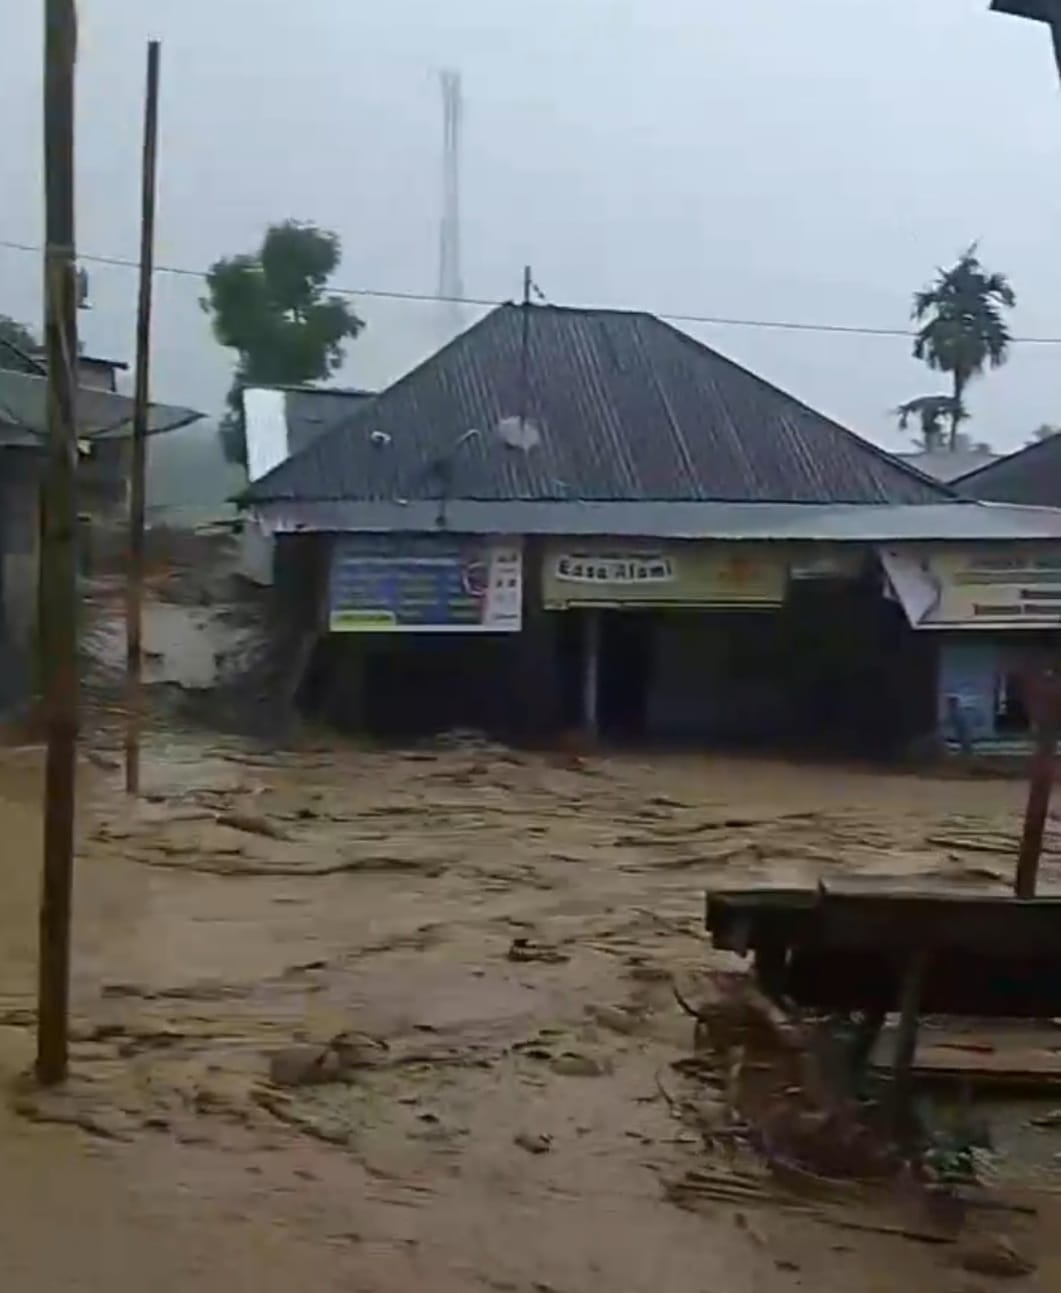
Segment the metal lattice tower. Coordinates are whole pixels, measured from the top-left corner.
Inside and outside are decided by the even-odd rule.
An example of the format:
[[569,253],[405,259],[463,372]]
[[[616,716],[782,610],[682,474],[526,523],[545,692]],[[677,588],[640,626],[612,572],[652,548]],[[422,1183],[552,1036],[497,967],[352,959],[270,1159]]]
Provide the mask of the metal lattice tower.
[[438,295],[442,304],[447,332],[454,333],[461,329],[463,321],[460,299],[463,295],[460,236],[460,155],[463,105],[460,73],[446,70],[440,74],[443,108],[442,205],[440,221]]

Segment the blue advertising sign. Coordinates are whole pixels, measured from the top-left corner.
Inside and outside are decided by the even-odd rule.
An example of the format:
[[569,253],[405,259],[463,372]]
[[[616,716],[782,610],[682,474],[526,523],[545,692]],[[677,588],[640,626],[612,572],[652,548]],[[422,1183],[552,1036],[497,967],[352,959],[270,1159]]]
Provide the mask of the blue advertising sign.
[[521,628],[522,588],[522,555],[519,541],[453,536],[388,536],[338,535],[333,544],[329,597],[329,629],[333,632],[515,632]]

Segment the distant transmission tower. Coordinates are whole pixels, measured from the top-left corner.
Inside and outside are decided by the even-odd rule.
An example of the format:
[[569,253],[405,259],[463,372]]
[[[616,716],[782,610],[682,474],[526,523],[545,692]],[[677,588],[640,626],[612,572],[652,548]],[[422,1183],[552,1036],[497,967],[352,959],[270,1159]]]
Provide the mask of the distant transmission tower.
[[451,336],[463,327],[463,313],[460,300],[463,296],[463,283],[461,269],[460,206],[460,157],[463,105],[460,73],[447,70],[440,74],[443,109],[442,203],[440,223],[438,296],[442,304],[446,332]]

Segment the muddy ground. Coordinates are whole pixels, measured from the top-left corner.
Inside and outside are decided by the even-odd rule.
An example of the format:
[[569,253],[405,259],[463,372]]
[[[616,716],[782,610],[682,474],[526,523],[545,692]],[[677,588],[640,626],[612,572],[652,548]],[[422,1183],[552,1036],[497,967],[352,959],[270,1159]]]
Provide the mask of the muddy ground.
[[[0,911],[0,1068],[13,1094],[0,1113],[0,1260],[10,1288],[72,1290],[391,1290],[641,1293],[979,1289],[997,1277],[962,1269],[968,1239],[941,1243],[917,1199],[866,1203],[845,1192],[807,1198],[762,1175],[756,1164],[707,1147],[682,1061],[693,1052],[693,1022],[674,1004],[672,978],[694,997],[736,964],[709,950],[700,928],[704,890],[713,885],[849,879],[980,888],[1006,884],[1023,798],[1020,782],[943,779],[689,756],[535,756],[472,744],[388,752],[330,746],[279,755],[184,732],[157,741],[147,755],[144,801],[127,807],[112,756],[97,751],[83,765],[76,900],[73,1077],[68,1094],[38,1098],[17,1079],[32,1057],[38,838],[39,750],[0,752],[0,811],[6,881]],[[1018,1196],[1029,1212],[985,1211],[968,1217],[967,1236],[1003,1232],[1034,1268],[1023,1287],[1061,1287],[1061,1247],[1048,1170]],[[1042,889],[1061,886],[1061,839],[1050,836]],[[1035,1131],[1040,1166],[1061,1151],[1061,1130]],[[287,1052],[338,1038],[334,1051]]]

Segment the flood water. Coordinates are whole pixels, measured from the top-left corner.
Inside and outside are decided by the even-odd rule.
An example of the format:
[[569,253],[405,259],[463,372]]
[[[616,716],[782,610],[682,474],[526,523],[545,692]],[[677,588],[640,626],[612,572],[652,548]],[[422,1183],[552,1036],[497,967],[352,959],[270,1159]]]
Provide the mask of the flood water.
[[[64,1095],[29,1097],[16,1077],[32,1059],[41,754],[34,747],[0,751],[0,806],[5,878],[0,914],[0,1069],[13,1094],[0,1113],[0,1252],[12,1289],[290,1290],[297,1282],[321,1290],[553,1290],[568,1293],[816,1288],[823,1291],[967,1288],[945,1248],[892,1235],[838,1229],[827,1220],[778,1205],[677,1208],[665,1186],[703,1161],[704,1148],[668,1100],[670,1064],[692,1050],[691,1021],[674,1005],[672,976],[694,991],[713,971],[738,967],[709,948],[701,929],[704,890],[724,884],[907,880],[923,886],[1003,887],[1008,881],[1025,789],[1020,782],[948,780],[685,755],[647,758],[525,755],[482,744],[379,752],[330,743],[279,754],[185,730],[155,736],[145,758],[144,798],[129,806],[108,753],[82,765],[75,913],[73,1078]],[[285,1087],[269,1080],[271,1055],[343,1035],[368,1058],[343,1080]],[[1061,1249],[1046,1223],[1021,1238],[1035,1248],[1038,1288],[1059,1287]],[[1042,891],[1061,886],[1061,837],[1049,834]]]

